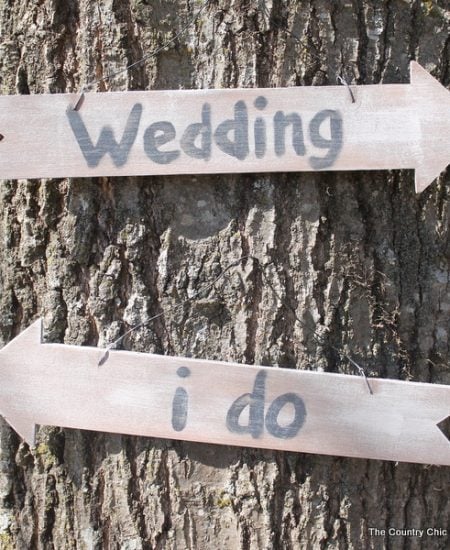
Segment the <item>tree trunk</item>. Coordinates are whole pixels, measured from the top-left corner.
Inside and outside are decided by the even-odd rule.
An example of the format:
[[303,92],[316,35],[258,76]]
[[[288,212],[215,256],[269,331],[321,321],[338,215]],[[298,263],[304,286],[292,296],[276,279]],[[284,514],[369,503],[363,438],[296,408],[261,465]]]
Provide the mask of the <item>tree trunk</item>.
[[[371,376],[449,384],[450,257],[448,172],[422,194],[414,195],[413,171],[314,173],[2,181],[0,187],[0,345],[4,345],[38,317],[43,317],[45,341],[104,346],[159,312],[164,314],[125,337],[121,347],[136,351],[355,374],[349,356]],[[41,427],[36,447],[31,449],[1,420],[0,549],[201,549],[448,548],[448,468],[442,467],[208,445]],[[449,10],[447,1],[275,0],[212,0],[195,19],[201,2],[128,0],[0,0],[0,81],[2,94],[78,92],[83,85],[97,82],[87,94],[108,90],[302,86],[335,84],[340,74],[351,84],[409,83],[409,61],[414,58],[446,86],[450,81]],[[142,58],[180,33],[190,23],[189,28],[155,56],[108,81],[96,81]],[[389,533],[389,529],[441,529],[434,534]],[[223,270],[241,258],[240,262],[210,287]]]

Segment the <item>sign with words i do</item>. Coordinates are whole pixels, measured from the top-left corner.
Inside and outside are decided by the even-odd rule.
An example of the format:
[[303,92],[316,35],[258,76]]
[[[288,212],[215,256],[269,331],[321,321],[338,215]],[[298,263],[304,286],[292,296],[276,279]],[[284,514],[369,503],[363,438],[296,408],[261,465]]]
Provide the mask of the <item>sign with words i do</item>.
[[370,378],[370,394],[363,377],[265,367],[248,366],[231,363],[121,351],[69,345],[41,343],[41,322],[37,321],[0,351],[0,412],[16,431],[30,444],[34,444],[35,424],[211,443],[375,459],[445,465],[450,466],[450,442],[441,429],[450,414],[450,386]]

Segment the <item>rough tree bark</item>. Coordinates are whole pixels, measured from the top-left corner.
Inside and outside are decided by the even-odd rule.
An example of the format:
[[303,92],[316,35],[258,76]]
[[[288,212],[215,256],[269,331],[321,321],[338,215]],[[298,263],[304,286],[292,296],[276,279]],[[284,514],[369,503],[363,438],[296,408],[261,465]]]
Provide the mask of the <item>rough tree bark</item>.
[[[46,341],[105,346],[130,327],[162,311],[164,315],[126,338],[125,349],[354,374],[352,366],[328,344],[355,358],[373,376],[448,384],[450,299],[449,172],[420,196],[415,196],[412,171],[399,172],[294,174],[2,181],[0,187],[0,345],[4,345],[39,316],[44,317]],[[448,528],[450,513],[447,468],[185,443],[41,427],[36,448],[31,450],[1,421],[0,542],[1,549],[169,549],[446,548],[448,536],[370,536],[370,529]],[[162,53],[94,90],[315,85],[334,84],[341,73],[353,84],[409,82],[409,60],[416,59],[446,86],[450,83],[449,9],[447,1],[387,0],[286,0],[212,0],[188,31]],[[69,92],[136,61],[181,31],[202,3],[189,0],[0,0],[0,93],[31,94]],[[241,256],[255,256],[261,264],[247,258],[204,295],[174,310]],[[319,345],[312,331],[321,333],[326,344]]]

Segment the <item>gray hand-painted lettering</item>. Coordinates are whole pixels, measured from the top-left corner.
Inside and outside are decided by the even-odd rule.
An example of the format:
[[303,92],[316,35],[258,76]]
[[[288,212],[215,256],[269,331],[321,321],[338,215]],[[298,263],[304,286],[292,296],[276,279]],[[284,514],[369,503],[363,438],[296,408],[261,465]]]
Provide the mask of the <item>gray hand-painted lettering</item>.
[[71,128],[79,145],[83,155],[89,167],[93,168],[98,166],[100,161],[106,153],[109,153],[115,166],[118,167],[125,165],[128,159],[128,156],[136,138],[143,108],[141,104],[135,104],[130,113],[120,143],[117,143],[112,128],[108,126],[102,128],[97,144],[94,146],[89,134],[79,112],[71,108],[66,111]]
[[[261,117],[257,117],[254,122],[254,132],[255,154],[258,159],[264,157],[266,152],[267,142],[266,121]],[[257,109],[261,111],[265,109],[268,103],[267,99],[263,96],[259,96],[254,100],[254,105]]]
[[188,402],[188,393],[184,388],[178,387],[176,390],[172,405],[172,426],[175,431],[181,431],[185,428],[187,420]]
[[[211,159],[213,143],[224,153],[242,161],[249,156],[249,118],[247,106],[244,101],[237,101],[234,105],[234,117],[220,122],[214,131],[212,127],[212,106],[208,103],[202,104],[201,121],[190,124],[183,131],[177,148],[168,149],[163,146],[177,139],[177,130],[172,122],[163,120],[154,122],[145,129],[143,136],[143,146],[145,153],[150,160],[159,164],[170,164],[180,156],[182,151],[189,157],[207,161]],[[72,130],[88,166],[92,168],[97,167],[104,156],[109,153],[115,166],[120,167],[127,163],[129,155],[137,136],[143,110],[142,104],[136,103],[131,109],[121,138],[119,143],[115,138],[113,129],[109,126],[102,126],[96,146],[94,145],[79,111],[70,108],[66,112]],[[324,157],[310,156],[309,162],[313,170],[320,170],[333,166],[343,146],[343,119],[338,111],[326,109],[317,113],[309,123],[309,139],[315,148],[328,150]],[[294,152],[300,157],[306,154],[305,139],[302,119],[299,113],[294,112],[287,114],[280,110],[273,115],[274,149],[276,156],[281,157],[286,154],[286,142],[290,133]],[[267,118],[258,115],[253,122],[254,151],[257,159],[262,159],[267,153]],[[259,111],[264,111],[269,103],[264,96],[258,96],[252,104]],[[329,138],[323,137],[328,134],[326,126],[329,120]]]
[[[302,426],[306,417],[306,410],[303,401],[297,393],[286,393],[276,398],[271,404],[266,415],[265,421],[266,427],[270,434],[274,436],[274,437],[286,439],[295,437]],[[286,426],[280,426],[278,422],[278,416],[282,408],[290,402],[294,407],[295,412],[292,422]]]
[[[227,414],[226,425],[229,431],[236,433],[250,433],[253,438],[258,438],[262,435],[264,428],[264,414],[265,392],[265,383],[267,375],[266,371],[259,371],[255,379],[254,385],[252,393],[245,393],[234,401]],[[244,426],[239,423],[239,419],[242,412],[249,405],[249,419],[248,426]]]
[[[211,156],[212,132],[211,127],[211,108],[209,104],[205,103],[202,108],[202,122],[189,125],[186,129],[182,137],[180,144],[183,151],[188,155],[194,158],[206,160],[209,160]],[[197,139],[200,138],[200,147],[195,144]]]
[[292,145],[294,150],[298,156],[303,156],[306,152],[303,133],[302,122],[301,117],[296,113],[285,114],[281,111],[277,111],[274,117],[274,145],[276,156],[282,156],[285,154],[286,146],[285,144],[286,140],[286,130],[290,124],[292,126]]
[[[186,425],[188,412],[188,393],[183,387],[177,387],[172,404],[172,426],[175,431],[183,431]],[[182,366],[177,369],[176,374],[181,378],[186,378],[190,376],[190,368]]]
[[182,366],[183,367],[179,367],[176,372],[177,375],[182,378],[186,378],[190,376],[190,370],[188,367]]
[[[228,411],[226,421],[226,425],[229,431],[242,434],[251,434],[253,438],[259,438],[263,433],[265,425],[269,433],[275,437],[285,439],[295,437],[298,433],[304,423],[306,416],[306,409],[303,401],[299,395],[295,393],[286,393],[277,397],[270,405],[264,419],[265,399],[265,388],[267,372],[263,371],[259,371],[256,376],[252,393],[246,393],[237,398],[233,403]],[[286,426],[281,426],[278,421],[278,417],[281,410],[289,403],[293,405],[294,409],[294,418],[290,424]],[[239,418],[246,407],[249,407],[249,416],[248,425],[243,425],[239,423]]]
[[[226,120],[218,126],[214,134],[215,141],[217,145],[223,152],[240,160],[244,160],[249,155],[248,128],[248,114],[247,107],[244,101],[237,101],[234,107],[234,118]],[[229,134],[232,131],[234,135],[234,140],[230,139]]]
[[[317,148],[328,149],[328,153],[323,157],[312,156],[309,160],[311,167],[315,170],[325,169],[333,165],[342,148],[343,142],[343,123],[342,118],[339,112],[334,110],[322,110],[314,116],[309,125],[309,133],[312,144]],[[327,118],[330,122],[330,139],[324,138],[320,133],[320,126]]]
[[145,130],[144,137],[144,150],[148,157],[155,162],[161,164],[169,164],[178,158],[180,154],[180,150],[162,151],[159,150],[159,146],[163,145],[176,138],[176,131],[174,125],[167,121],[160,121],[152,124]]
[[255,154],[258,159],[263,158],[266,152],[266,140],[267,142],[266,133],[266,124],[264,119],[260,117],[257,117],[254,123],[254,132],[255,150]]

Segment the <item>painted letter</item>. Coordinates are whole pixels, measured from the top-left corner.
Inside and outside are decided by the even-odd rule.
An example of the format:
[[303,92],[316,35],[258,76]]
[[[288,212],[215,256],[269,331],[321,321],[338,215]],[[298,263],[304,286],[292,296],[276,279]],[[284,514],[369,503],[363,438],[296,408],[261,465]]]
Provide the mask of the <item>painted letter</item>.
[[[176,390],[174,398],[172,404],[172,426],[175,431],[181,431],[185,428],[187,420],[188,406],[188,393],[184,388],[178,387]],[[186,367],[181,367],[177,369],[177,375],[182,378],[187,378],[190,374],[190,370]]]
[[[194,158],[200,159],[209,160],[211,156],[211,143],[212,139],[211,132],[211,109],[209,104],[205,103],[202,108],[202,122],[189,125],[186,129],[181,140],[181,147],[186,154]],[[200,136],[200,146],[195,145],[195,141],[199,138]]]
[[79,145],[88,166],[92,168],[97,167],[100,161],[106,153],[109,153],[116,167],[122,166],[127,163],[128,156],[136,138],[142,112],[142,104],[135,104],[130,112],[122,138],[119,144],[116,142],[112,128],[108,126],[103,127],[96,146],[94,146],[84,123],[79,112],[70,107],[66,112],[71,128]]
[[[276,398],[271,404],[266,415],[266,427],[270,434],[278,438],[288,439],[296,436],[303,424],[306,416],[306,410],[302,399],[295,393],[286,393]],[[290,424],[286,426],[280,426],[278,422],[278,416],[282,408],[290,402],[295,408],[294,418]]]
[[[266,125],[265,120],[261,117],[257,117],[254,122],[254,134],[255,150],[255,154],[257,158],[263,158],[265,154],[266,150]],[[263,110],[267,105],[267,99],[263,96],[258,96],[254,102],[254,106],[259,110]]]
[[[234,401],[227,414],[226,423],[228,430],[235,433],[250,433],[254,439],[262,435],[264,428],[265,383],[267,375],[266,371],[260,371],[256,376],[252,393],[247,393],[242,395]],[[249,409],[249,421],[247,426],[239,425],[239,419],[242,412],[248,405]]]
[[[343,123],[341,115],[338,111],[330,110],[323,110],[316,114],[310,123],[309,128],[310,139],[313,145],[318,148],[324,149],[328,149],[328,153],[323,157],[318,157],[312,156],[309,160],[311,167],[315,170],[325,169],[333,165],[342,148],[343,142]],[[320,133],[320,125],[328,118],[330,121],[330,139],[324,138]]]
[[[214,136],[217,145],[223,152],[240,160],[244,160],[249,153],[248,132],[248,116],[246,104],[242,101],[237,101],[234,107],[234,119],[230,119],[226,120],[219,125],[216,130]],[[228,135],[232,131],[234,135],[234,140],[231,140]]]
[[292,145],[295,152],[299,157],[305,155],[305,149],[303,131],[301,118],[297,113],[293,113],[286,115],[282,111],[278,111],[274,117],[274,142],[276,156],[281,156],[285,154],[286,129],[290,125],[292,125]]
[[177,159],[180,154],[180,150],[164,151],[160,151],[158,147],[172,141],[176,136],[176,131],[172,123],[165,121],[159,121],[149,126],[144,133],[144,148],[145,152],[150,159],[159,164],[168,164]]

